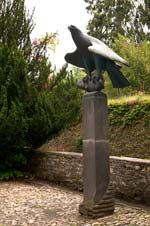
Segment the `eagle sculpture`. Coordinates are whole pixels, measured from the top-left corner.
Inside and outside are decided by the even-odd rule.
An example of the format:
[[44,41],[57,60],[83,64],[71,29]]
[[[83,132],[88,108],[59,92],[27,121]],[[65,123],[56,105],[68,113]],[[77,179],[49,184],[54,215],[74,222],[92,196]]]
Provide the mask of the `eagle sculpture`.
[[[82,89],[86,90],[90,92],[92,91],[96,91],[100,90],[104,88],[104,83],[103,72],[106,70],[111,80],[112,84],[114,88],[122,88],[128,86],[129,84],[128,80],[125,77],[121,71],[121,66],[115,62],[119,62],[129,67],[129,63],[124,59],[116,53],[103,42],[89,35],[82,33],[76,26],[72,25],[71,25],[67,28],[71,31],[72,38],[77,48],[74,52],[65,54],[65,60],[69,63],[78,67],[85,68],[86,72],[87,72],[87,76],[78,82],[78,87]],[[96,71],[96,76],[93,76],[92,73],[95,69]]]

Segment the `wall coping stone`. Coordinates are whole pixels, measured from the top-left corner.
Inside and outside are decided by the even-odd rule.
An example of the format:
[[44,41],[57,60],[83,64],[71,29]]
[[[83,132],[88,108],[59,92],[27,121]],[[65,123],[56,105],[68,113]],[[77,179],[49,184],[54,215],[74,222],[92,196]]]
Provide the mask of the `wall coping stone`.
[[[146,159],[136,158],[126,157],[110,156],[110,161],[111,159],[115,160],[115,159],[117,160],[130,162],[139,163],[150,164],[150,159]],[[49,154],[48,153],[55,155],[64,155],[74,156],[78,157],[76,156],[82,157],[83,154],[81,153],[72,152],[68,152],[52,151],[43,151],[39,149],[35,150],[35,152],[38,152],[43,154],[45,153]]]
[[138,163],[143,163],[146,164],[144,163],[150,164],[150,160],[148,159],[133,158],[129,157],[122,157],[114,156],[110,156],[110,159],[114,159],[124,161],[126,161]]

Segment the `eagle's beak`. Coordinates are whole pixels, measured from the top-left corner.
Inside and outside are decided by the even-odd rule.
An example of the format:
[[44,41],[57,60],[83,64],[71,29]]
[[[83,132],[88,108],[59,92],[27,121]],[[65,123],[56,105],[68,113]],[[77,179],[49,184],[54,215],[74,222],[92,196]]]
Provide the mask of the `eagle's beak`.
[[71,30],[71,26],[73,25],[69,25],[68,28],[68,30]]

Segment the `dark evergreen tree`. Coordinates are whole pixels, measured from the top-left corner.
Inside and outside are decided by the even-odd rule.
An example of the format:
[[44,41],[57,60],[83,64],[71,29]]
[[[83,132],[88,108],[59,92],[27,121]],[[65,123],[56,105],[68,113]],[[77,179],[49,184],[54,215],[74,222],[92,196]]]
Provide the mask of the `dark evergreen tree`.
[[31,50],[31,44],[30,35],[34,27],[32,18],[33,14],[31,15],[30,16],[25,7],[25,0],[19,0],[21,1],[15,0],[1,0],[0,9],[0,43],[6,45],[10,48],[17,48],[21,49],[26,57],[30,56]]
[[[73,76],[71,76],[67,71],[67,64],[58,72],[54,69],[53,71],[47,55],[47,49],[53,47],[56,42],[56,34],[51,34],[39,39],[35,40],[31,43],[30,35],[34,26],[33,25],[32,15],[29,15],[25,7],[25,0],[1,0],[0,3],[0,174],[4,169],[20,168],[20,166],[25,166],[26,162],[27,162],[25,156],[27,152],[23,152],[25,147],[30,149],[39,147],[48,137],[64,128],[72,122],[76,121],[78,117],[80,109],[80,93],[76,88],[76,83]],[[69,74],[68,78],[65,77]]]
[[[25,158],[17,157],[21,155],[24,146],[32,146],[32,140],[30,143],[28,139],[28,131],[31,126],[32,117],[34,117],[33,112],[31,112],[29,106],[34,108],[35,103],[38,99],[38,92],[36,88],[39,81],[44,83],[48,76],[51,70],[50,68],[50,64],[46,56],[46,48],[48,37],[47,35],[36,47],[39,51],[35,51],[30,39],[30,35],[34,26],[33,25],[32,15],[29,15],[25,7],[25,0],[1,0],[0,3],[0,165],[6,164],[4,166],[11,167],[14,163],[14,159],[20,162]],[[18,149],[20,151],[18,156]]]

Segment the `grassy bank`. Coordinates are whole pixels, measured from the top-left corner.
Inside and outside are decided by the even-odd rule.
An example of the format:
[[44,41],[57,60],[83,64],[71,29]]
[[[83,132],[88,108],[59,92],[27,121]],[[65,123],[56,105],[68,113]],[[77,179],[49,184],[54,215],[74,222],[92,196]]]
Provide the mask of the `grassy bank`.
[[[109,108],[108,106],[109,112],[109,130],[110,150],[110,154],[116,156],[124,156],[140,158],[150,158],[150,96],[144,96],[136,95],[138,96],[126,97],[110,100],[108,102]],[[54,151],[65,151],[82,152],[82,133],[81,124],[77,124],[79,125],[74,126],[69,129],[62,132],[56,137],[49,141],[40,148],[41,150]]]

